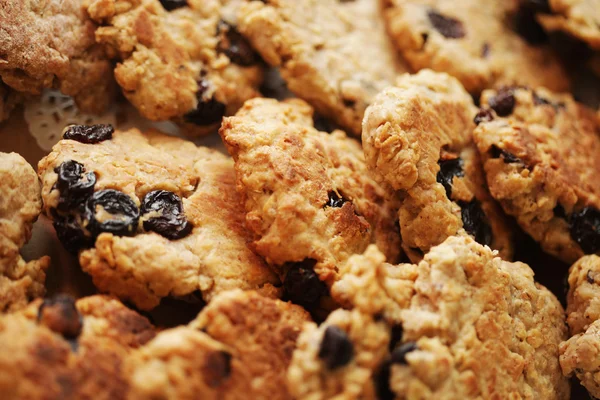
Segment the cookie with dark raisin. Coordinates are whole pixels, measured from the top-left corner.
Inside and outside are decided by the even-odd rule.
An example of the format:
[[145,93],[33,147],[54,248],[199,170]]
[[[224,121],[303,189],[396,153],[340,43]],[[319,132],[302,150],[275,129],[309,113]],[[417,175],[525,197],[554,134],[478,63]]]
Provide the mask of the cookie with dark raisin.
[[484,3],[477,0],[463,0],[458,7],[454,0],[383,0],[386,25],[395,45],[411,67],[416,70],[428,68],[455,76],[471,94],[477,94],[486,88],[499,84],[526,84],[534,86],[544,86],[554,90],[567,91],[570,85],[568,76],[557,58],[546,43],[547,37],[529,9],[519,9],[517,0]]
[[[567,337],[563,308],[551,292],[534,281],[534,272],[524,263],[503,261],[496,252],[467,236],[452,236],[430,250],[418,265],[403,264],[393,265],[385,263],[383,255],[372,245],[364,254],[351,257],[343,272],[342,279],[334,284],[331,292],[345,307],[385,322],[393,328],[389,348],[384,359],[374,369],[374,384],[379,398],[414,399],[470,399],[523,397],[567,400],[570,394],[568,380],[562,374],[558,359],[560,343]],[[298,343],[301,350],[304,341],[302,335]]]
[[126,399],[128,380],[122,370],[126,360],[134,350],[146,344],[155,334],[155,329],[147,319],[110,297],[97,295],[76,300],[64,294],[43,300],[36,300],[23,310],[0,316],[0,367],[3,372],[0,381],[0,391],[6,399],[29,399],[33,400],[52,399],[80,399],[93,397],[101,400]]
[[408,70],[398,58],[386,33],[378,1],[370,0],[341,1],[335,0],[275,0],[270,1],[250,1],[241,6],[239,16],[239,30],[246,36],[268,64],[279,67],[282,76],[291,91],[312,105],[318,113],[333,120],[350,134],[360,135],[362,118],[366,108],[376,93],[392,83],[397,75]]
[[179,123],[188,134],[202,134],[214,131],[224,115],[231,115],[248,99],[256,96],[263,79],[262,60],[237,30],[236,12],[240,2],[236,0],[190,0],[186,1],[166,0],[147,0],[143,1],[121,0],[89,0],[87,7],[88,14],[101,25],[96,32],[96,39],[118,63],[114,71],[115,77],[125,96],[139,111],[144,117],[153,120],[172,120]]
[[294,352],[287,376],[289,390],[295,399],[318,399],[341,398],[351,399],[374,398],[374,376],[379,365],[383,363],[387,353],[390,340],[390,329],[384,321],[377,321],[370,315],[358,311],[336,310],[319,326],[312,324],[306,324],[298,339],[297,348]]
[[254,99],[247,102],[236,115],[225,119],[220,132],[227,148],[235,161],[238,187],[245,199],[246,224],[255,235],[253,246],[280,274],[283,280],[284,297],[309,308],[319,303],[319,297],[327,293],[327,287],[339,278],[339,269],[350,255],[363,252],[370,243],[377,243],[392,263],[400,257],[400,237],[394,222],[397,200],[394,193],[378,184],[369,175],[359,143],[339,130],[329,133],[319,131],[313,127],[312,108],[302,100],[296,99],[281,102],[271,99]]
[[457,80],[447,74],[424,70],[415,75],[405,75],[398,79],[396,85],[381,92],[367,110],[363,124],[363,148],[367,164],[377,180],[383,184],[397,190],[400,196],[399,223],[404,249],[412,261],[417,261],[433,246],[458,233],[471,235],[478,241],[495,249],[507,260],[512,256],[511,230],[502,211],[488,193],[479,157],[472,140],[472,132],[475,126],[473,119],[476,109],[471,98]]
[[533,90],[525,87],[505,87],[498,90],[483,92],[481,103],[482,107],[493,113],[493,118],[480,122],[474,132],[474,138],[481,156],[491,194],[501,205],[506,213],[515,217],[520,226],[541,245],[545,251],[567,262],[573,262],[585,254],[600,253],[600,188],[598,177],[600,173],[600,122],[594,112],[577,103],[568,95],[557,95],[543,88]]
[[20,250],[31,237],[33,223],[37,220],[42,208],[42,201],[39,181],[33,168],[19,155],[15,153],[0,153],[0,314],[7,311],[14,311],[27,305],[29,301],[45,295],[45,287],[46,271],[50,263],[49,257],[45,256],[39,259],[26,262],[20,254]]
[[[40,161],[38,171],[43,183],[44,212],[52,219],[60,240],[68,250],[78,255],[82,269],[89,274],[99,289],[131,302],[141,309],[152,309],[166,296],[183,297],[199,290],[204,301],[209,301],[216,293],[233,288],[254,289],[271,296],[280,296],[280,281],[261,258],[247,247],[252,235],[245,229],[243,205],[240,195],[236,192],[233,161],[213,150],[155,132],[143,133],[136,129],[116,131],[102,141],[79,140],[79,136],[69,139],[67,133],[49,155]],[[77,131],[85,132],[91,127],[77,127]],[[70,126],[66,132],[76,129]]]
[[596,50],[600,50],[600,3],[596,0],[521,0],[527,6],[533,7],[537,19],[544,28],[546,30],[550,32],[562,31],[586,43],[592,48]]

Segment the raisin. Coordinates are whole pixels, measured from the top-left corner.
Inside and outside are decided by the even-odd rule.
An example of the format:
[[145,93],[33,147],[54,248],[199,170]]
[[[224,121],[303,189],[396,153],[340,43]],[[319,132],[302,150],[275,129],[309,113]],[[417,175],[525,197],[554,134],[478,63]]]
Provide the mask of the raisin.
[[205,361],[202,371],[203,371],[202,377],[207,386],[214,388],[220,386],[226,378],[227,379],[231,373],[231,360],[232,356],[228,352],[222,351],[214,352],[207,355]]
[[461,158],[454,158],[456,159],[440,160],[438,162],[440,169],[437,175],[437,182],[443,185],[445,189],[447,197],[450,198],[452,193],[452,181],[455,176],[460,177],[464,176],[463,166],[463,162]]
[[169,11],[186,6],[188,5],[187,0],[160,0],[160,4],[161,3],[165,10]]
[[38,321],[53,331],[58,333],[67,338],[77,338],[81,332],[83,323],[82,319],[75,305],[75,301],[71,296],[65,295],[58,295],[52,298],[45,299],[38,311]]
[[109,124],[98,124],[94,125],[73,125],[67,128],[62,138],[73,140],[87,144],[93,144],[112,139],[112,136],[114,132],[113,126]]
[[62,211],[68,211],[85,201],[93,192],[96,181],[96,177],[93,172],[85,173],[85,167],[79,162],[73,160],[69,160],[62,163],[53,170],[58,174],[56,186],[60,192],[57,208]]
[[142,202],[141,211],[142,214],[153,213],[158,213],[160,215],[151,217],[143,222],[144,230],[153,231],[171,240],[181,239],[186,236],[191,232],[193,225],[188,222],[183,210],[182,202],[179,196],[173,192],[162,190],[155,190],[146,194]]
[[549,40],[548,36],[542,27],[537,21],[535,17],[535,13],[530,9],[524,8],[515,16],[515,28],[517,33],[527,41],[530,45],[540,45],[545,43]]
[[196,108],[183,116],[184,121],[190,123],[200,126],[206,126],[215,124],[220,122],[226,111],[226,108],[224,104],[216,100],[213,96],[209,97],[207,96],[210,86],[209,82],[204,79],[198,83],[199,89],[196,95],[198,102]]
[[339,196],[336,191],[329,191],[328,194],[328,200],[326,204],[325,203],[324,208],[328,207],[332,207],[339,208],[343,206],[343,204],[347,202],[348,200],[344,198]]
[[451,17],[445,16],[433,10],[429,10],[427,14],[430,22],[436,30],[446,38],[456,39],[464,37],[466,35],[464,27],[462,22],[456,19]]
[[495,96],[489,99],[488,103],[491,108],[495,111],[498,116],[505,117],[512,114],[513,110],[515,106],[515,98],[512,89],[508,88],[501,88]]
[[600,211],[592,207],[587,207],[582,210],[571,215],[569,223],[570,225],[570,234],[572,239],[577,242],[585,254],[593,254],[600,251]]
[[336,326],[330,326],[326,328],[319,350],[318,357],[323,360],[328,369],[332,370],[348,364],[352,360],[354,353],[353,345],[345,332]]
[[493,158],[502,158],[503,162],[508,164],[511,163],[522,163],[522,160],[514,155],[502,149],[495,145],[492,145],[490,149],[490,156]]
[[217,35],[220,39],[217,46],[217,51],[226,55],[230,59],[232,63],[242,66],[251,66],[256,64],[260,59],[256,52],[252,48],[246,40],[237,30],[234,26],[222,20],[217,24]]
[[288,271],[283,282],[284,288],[284,296],[287,300],[310,309],[318,303],[321,296],[327,292],[326,286],[318,277],[313,268],[317,261],[308,259],[302,262],[292,263],[286,264]]
[[391,364],[402,364],[407,365],[406,355],[409,353],[418,349],[416,342],[408,342],[403,344],[394,350],[391,354]]
[[489,109],[485,108],[481,108],[474,118],[473,122],[477,125],[478,125],[482,122],[489,122],[493,120],[494,116],[493,112]]
[[65,215],[67,216],[60,215],[53,211],[53,225],[59,240],[67,251],[75,255],[82,248],[87,248],[93,246],[93,238],[86,235],[76,217],[72,215]]
[[464,229],[472,236],[473,236],[478,243],[489,246],[492,241],[492,231],[485,214],[478,201],[474,199],[469,202],[460,201],[458,203],[461,208],[461,217]]
[[126,194],[117,190],[111,189],[106,189],[94,193],[87,201],[85,205],[85,217],[88,221],[87,229],[95,236],[97,236],[104,231],[119,236],[133,236],[136,232],[140,215],[139,210],[134,201]]

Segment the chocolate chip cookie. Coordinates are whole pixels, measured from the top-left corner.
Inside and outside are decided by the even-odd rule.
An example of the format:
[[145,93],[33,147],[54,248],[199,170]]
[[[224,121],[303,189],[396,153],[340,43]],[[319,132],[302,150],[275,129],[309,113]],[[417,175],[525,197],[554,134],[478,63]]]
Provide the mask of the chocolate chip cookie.
[[581,258],[571,267],[568,278],[569,288],[567,299],[567,321],[572,337],[560,345],[560,363],[565,376],[576,376],[587,389],[592,396],[600,398],[600,378],[598,374],[600,367],[599,335],[600,331],[600,257],[596,255],[589,255]]
[[266,62],[273,66],[278,66],[290,90],[313,106],[317,112],[333,120],[352,134],[359,135],[361,130],[361,122],[365,109],[375,94],[392,83],[396,75],[407,70],[396,57],[391,44],[385,33],[378,0],[339,1],[335,0],[269,0],[265,1],[251,1],[241,7],[239,15],[239,29],[260,53]]
[[384,12],[388,30],[397,48],[414,70],[429,68],[455,76],[469,92],[476,94],[495,84],[527,84],[534,87],[543,86],[559,91],[566,91],[569,87],[569,78],[556,57],[544,43],[546,38],[542,29],[537,25],[532,14],[517,12],[515,1],[497,1],[484,4],[477,0],[463,0],[458,4],[452,0],[383,0]]
[[96,40],[103,45],[110,56],[119,61],[114,71],[115,77],[125,96],[139,111],[144,117],[153,120],[173,120],[183,125],[189,133],[208,133],[220,123],[223,116],[234,113],[247,99],[257,96],[263,73],[260,59],[236,29],[236,11],[240,0],[163,0],[88,0],[88,14],[102,25],[96,32]]
[[551,31],[563,31],[585,42],[591,47],[597,50],[600,50],[600,1],[596,0],[522,0],[527,5],[533,8],[538,13],[537,18],[546,30]]
[[38,300],[22,311],[0,316],[0,370],[0,392],[6,400],[28,399],[35,400],[41,399],[62,400],[94,398],[104,400],[125,399],[127,382],[122,373],[124,360],[132,350],[143,345],[154,336],[155,332],[148,320],[115,300],[104,296],[93,296],[75,301],[70,297],[60,296],[50,299]]
[[485,91],[482,96],[482,110],[478,115],[486,115],[479,119],[479,124],[474,133],[474,138],[484,163],[484,167],[491,194],[502,206],[507,214],[514,216],[521,227],[539,243],[545,251],[558,257],[567,262],[573,262],[585,254],[600,253],[600,187],[598,179],[600,172],[600,122],[594,112],[577,103],[569,95],[556,95],[544,89],[531,90],[527,88],[506,87],[496,91]]
[[396,85],[385,90],[376,96],[371,106],[367,109],[363,123],[363,147],[367,164],[379,181],[399,192],[401,203],[398,215],[403,248],[413,261],[417,261],[433,246],[439,244],[449,236],[459,233],[469,234],[479,242],[498,250],[506,260],[512,257],[511,231],[501,210],[489,195],[481,169],[481,163],[472,140],[472,132],[475,126],[473,119],[476,109],[471,98],[456,79],[446,74],[424,70],[415,75],[405,75],[398,79]]
[[371,315],[358,311],[336,310],[319,326],[312,324],[306,324],[298,340],[287,375],[289,389],[296,400],[342,398],[346,399],[375,398],[374,374],[376,369],[383,361],[387,354],[390,338],[390,328],[382,321],[375,321]]
[[55,88],[67,95],[74,97],[81,111],[99,113],[105,109],[112,100],[114,83],[111,64],[100,46],[96,45],[94,35],[96,26],[86,14],[79,0],[45,1],[21,0],[23,1],[4,1],[0,11],[0,80],[15,91],[36,95],[46,88]]
[[[381,254],[372,246],[365,254],[351,257],[342,279],[333,286],[332,294],[347,293],[345,306],[367,313],[386,322],[392,328],[389,354],[376,370],[375,381],[379,398],[457,399],[512,398],[569,399],[569,383],[562,375],[558,359],[558,346],[567,335],[562,306],[550,291],[533,281],[533,271],[524,263],[503,261],[494,251],[477,243],[470,236],[453,236],[431,249],[418,265],[386,265]],[[354,294],[346,290],[360,282],[360,287],[381,288]]]
[[164,398],[169,399],[199,398],[206,399],[293,399],[286,386],[285,375],[303,325],[311,320],[308,313],[298,306],[264,297],[255,292],[236,290],[218,294],[188,326],[164,331],[130,358],[126,370],[132,388],[128,399]]
[[45,294],[44,282],[46,277],[45,272],[50,263],[49,256],[27,262],[22,258],[19,252],[22,246],[30,239],[32,226],[39,216],[42,206],[39,181],[33,168],[19,155],[15,153],[0,153],[0,303],[0,313],[7,311],[12,311],[25,306],[32,298],[41,297]]
[[52,219],[59,238],[68,250],[78,253],[82,269],[90,275],[98,289],[130,301],[141,309],[152,309],[163,297],[195,295],[208,302],[217,292],[237,288],[259,290],[266,295],[279,296],[279,279],[267,266],[264,261],[247,247],[251,237],[244,224],[243,202],[235,189],[235,175],[232,160],[214,150],[196,146],[190,142],[153,132],[143,133],[136,129],[116,131],[109,125],[71,126],[66,129],[61,140],[49,155],[40,161],[38,171],[43,183],[44,212]]
[[351,254],[362,253],[370,243],[376,243],[390,261],[394,263],[400,254],[400,239],[393,219],[397,208],[395,195],[378,184],[369,176],[360,144],[339,130],[329,134],[313,128],[312,108],[302,100],[294,99],[281,102],[270,99],[252,99],[234,117],[225,118],[220,133],[235,162],[238,186],[245,200],[247,226],[257,236],[252,247],[278,270],[284,281],[284,291],[287,298],[310,309],[326,291],[325,283],[330,286],[339,276],[339,269]]

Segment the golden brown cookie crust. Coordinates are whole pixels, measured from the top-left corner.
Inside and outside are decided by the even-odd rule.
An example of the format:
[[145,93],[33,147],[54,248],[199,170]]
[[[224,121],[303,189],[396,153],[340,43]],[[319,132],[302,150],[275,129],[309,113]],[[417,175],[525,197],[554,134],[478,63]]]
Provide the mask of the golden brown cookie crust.
[[239,15],[240,30],[260,53],[266,62],[273,66],[278,66],[290,90],[313,106],[317,112],[332,119],[351,134],[360,135],[363,113],[375,94],[393,82],[395,76],[408,70],[399,62],[384,30],[382,17],[377,0],[359,0],[348,2],[333,0],[271,0],[266,1],[252,1],[241,7]]
[[548,2],[551,14],[540,13],[537,18],[547,31],[563,31],[585,42],[591,47],[596,50],[600,49],[600,1],[596,0],[548,0]]
[[[158,305],[161,298],[168,296],[184,296],[199,290],[204,300],[208,301],[218,292],[236,288],[260,290],[264,295],[279,297],[279,279],[266,265],[263,260],[248,248],[251,237],[245,227],[242,201],[235,188],[235,177],[232,160],[216,151],[202,147],[196,147],[193,143],[154,132],[142,133],[136,129],[114,132],[112,139],[91,145],[64,138],[55,146],[52,153],[39,163],[39,173],[43,183],[43,195],[46,214],[57,221],[56,210],[60,200],[60,190],[55,187],[57,180],[56,168],[66,161],[75,160],[83,164],[87,173],[93,172],[97,176],[94,192],[109,188],[123,192],[139,207],[147,193],[156,190],[164,190],[174,193],[181,198],[185,218],[194,227],[185,237],[173,240],[154,232],[144,230],[141,223],[147,218],[142,215],[136,235],[130,237],[102,232],[92,243],[92,248],[82,250],[78,255],[82,269],[91,275],[97,288],[133,302],[140,309],[150,309]],[[58,222],[64,214],[59,212]],[[121,157],[125,151],[127,158]]]

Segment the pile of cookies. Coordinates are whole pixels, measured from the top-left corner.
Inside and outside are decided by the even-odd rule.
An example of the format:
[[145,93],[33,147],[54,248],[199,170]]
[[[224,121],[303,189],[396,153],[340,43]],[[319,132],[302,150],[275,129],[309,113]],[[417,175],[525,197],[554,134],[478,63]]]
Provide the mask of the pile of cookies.
[[[0,398],[5,399],[569,399],[574,378],[594,397],[600,397],[600,114],[572,97],[573,79],[582,64],[600,74],[600,0],[151,0],[0,0],[0,121],[50,88],[72,97],[81,111],[98,114],[119,101],[131,103],[146,120],[176,123],[183,137],[104,124],[67,126],[35,170],[17,153],[0,153]],[[58,239],[91,278],[98,294],[77,299],[64,294],[45,298],[49,257],[25,261],[20,254],[40,213],[52,221]],[[547,254],[573,266],[554,273],[568,278],[566,311],[553,293],[537,282],[532,269],[551,268],[535,258],[529,267],[515,250],[526,236]],[[148,313],[167,301],[194,304],[200,312],[186,323],[167,327],[150,321]],[[228,154],[194,143],[199,136],[218,134]]]

